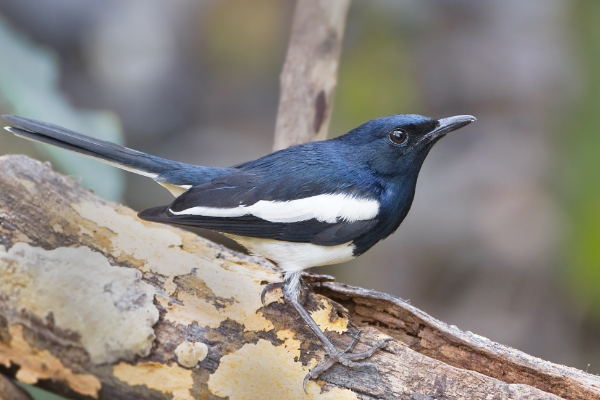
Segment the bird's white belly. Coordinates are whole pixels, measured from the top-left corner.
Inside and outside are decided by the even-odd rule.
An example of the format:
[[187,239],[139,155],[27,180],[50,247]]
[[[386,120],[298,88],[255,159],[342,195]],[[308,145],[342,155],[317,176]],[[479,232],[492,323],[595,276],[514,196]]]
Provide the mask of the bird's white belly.
[[335,264],[351,260],[355,258],[353,254],[354,246],[349,242],[335,246],[323,246],[306,243],[299,243],[239,236],[235,235],[227,234],[225,235],[236,241],[253,254],[262,256],[274,262],[283,270],[287,272],[297,272],[311,267]]

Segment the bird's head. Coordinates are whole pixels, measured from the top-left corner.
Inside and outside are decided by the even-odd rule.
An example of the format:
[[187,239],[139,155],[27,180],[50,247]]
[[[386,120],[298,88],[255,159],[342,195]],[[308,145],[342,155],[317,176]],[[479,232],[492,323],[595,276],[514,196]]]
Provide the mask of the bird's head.
[[436,142],[448,133],[465,126],[476,120],[474,116],[466,115],[456,116],[437,120],[419,115],[410,114],[406,115],[395,115],[371,120],[337,139],[355,148],[355,154],[373,170],[382,175],[394,176],[417,173],[429,151]]

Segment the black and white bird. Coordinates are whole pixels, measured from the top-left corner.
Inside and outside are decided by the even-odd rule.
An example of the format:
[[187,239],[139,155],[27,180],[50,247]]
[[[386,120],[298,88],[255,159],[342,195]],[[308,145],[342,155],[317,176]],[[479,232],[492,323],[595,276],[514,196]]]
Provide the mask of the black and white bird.
[[357,361],[369,357],[387,342],[382,342],[363,353],[350,353],[359,336],[347,350],[339,351],[331,343],[301,304],[301,271],[307,268],[344,262],[359,256],[397,229],[408,213],[413,200],[418,175],[423,162],[433,145],[446,134],[476,121],[473,116],[464,115],[436,120],[418,115],[396,115],[372,120],[337,138],[294,146],[230,168],[218,168],[192,165],[164,159],[80,134],[55,125],[7,114],[4,118],[15,126],[4,128],[20,137],[57,146],[151,178],[168,189],[176,198],[171,204],[147,209],[137,215],[143,220],[206,228],[225,234],[238,242],[254,254],[263,256],[277,264],[285,273],[284,283],[280,284],[286,301],[292,304],[321,341],[329,358],[310,372],[304,382],[315,377],[337,362],[352,368],[371,364]]

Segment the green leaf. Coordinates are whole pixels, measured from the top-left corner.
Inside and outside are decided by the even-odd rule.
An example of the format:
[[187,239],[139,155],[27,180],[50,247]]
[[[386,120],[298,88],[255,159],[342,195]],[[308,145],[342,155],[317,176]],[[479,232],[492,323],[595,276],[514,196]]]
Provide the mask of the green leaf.
[[[0,17],[0,91],[0,95],[11,111],[16,114],[56,124],[99,139],[122,143],[123,137],[118,119],[112,114],[105,112],[96,112],[79,110],[73,107],[58,87],[59,61],[55,54],[32,43],[10,27],[6,21]],[[82,178],[82,185],[93,190],[101,196],[114,201],[120,201],[125,186],[124,175],[121,170],[49,145],[37,144],[43,152],[64,173]]]

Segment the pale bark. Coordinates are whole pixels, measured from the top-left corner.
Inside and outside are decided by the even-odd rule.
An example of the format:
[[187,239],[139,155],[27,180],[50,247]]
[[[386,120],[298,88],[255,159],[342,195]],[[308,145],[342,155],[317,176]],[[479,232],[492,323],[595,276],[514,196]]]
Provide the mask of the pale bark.
[[41,163],[22,156],[5,156],[0,159],[0,368],[4,374],[77,398],[128,399],[190,399],[194,398],[265,399],[339,398],[343,399],[456,398],[532,399],[537,398],[600,399],[600,378],[582,371],[546,362],[443,323],[396,297],[332,282],[327,277],[309,276],[317,294],[310,297],[307,306],[321,326],[341,332],[326,333],[340,348],[351,342],[352,323],[365,331],[357,351],[387,335],[395,339],[372,358],[380,370],[352,371],[338,365],[308,385],[308,398],[302,390],[302,378],[324,354],[319,343],[290,306],[282,303],[279,291],[268,297],[268,305],[263,308],[258,297],[265,283],[280,280],[280,274],[265,260],[236,253],[183,230],[138,220],[131,209],[101,199]]

